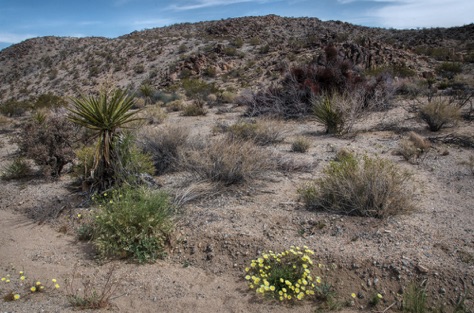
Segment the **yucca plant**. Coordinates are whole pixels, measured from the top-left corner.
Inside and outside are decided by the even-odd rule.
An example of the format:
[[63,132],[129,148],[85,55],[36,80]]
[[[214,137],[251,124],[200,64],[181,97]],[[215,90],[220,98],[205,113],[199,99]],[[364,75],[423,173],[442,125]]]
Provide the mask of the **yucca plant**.
[[114,150],[114,141],[117,136],[119,128],[127,128],[126,125],[131,122],[140,119],[134,116],[139,111],[130,111],[133,106],[135,101],[133,97],[128,95],[127,91],[117,90],[113,92],[104,92],[97,96],[81,97],[72,99],[72,108],[68,109],[70,110],[69,119],[74,123],[92,130],[97,139],[97,143],[94,160],[94,165],[92,170],[95,187],[99,190],[105,190],[113,184],[115,179],[114,164],[117,160],[117,156]]
[[337,106],[337,96],[324,95],[323,96],[313,99],[313,112],[315,117],[317,121],[325,126],[327,134],[338,134],[342,132],[344,126],[345,118],[343,113]]

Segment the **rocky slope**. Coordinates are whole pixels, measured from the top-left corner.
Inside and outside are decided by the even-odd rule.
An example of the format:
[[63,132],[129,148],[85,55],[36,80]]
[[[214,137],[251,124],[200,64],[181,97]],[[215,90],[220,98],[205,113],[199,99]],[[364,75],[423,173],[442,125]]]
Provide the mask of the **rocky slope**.
[[345,56],[364,69],[371,69],[389,66],[412,70],[418,73],[432,71],[438,60],[471,60],[473,51],[474,24],[450,29],[392,30],[363,27],[336,21],[324,22],[316,18],[285,18],[273,15],[261,17],[248,17],[190,24],[189,23],[139,31],[113,39],[94,37],[83,38],[45,37],[30,39],[0,51],[0,101],[11,99],[23,100],[49,92],[63,96],[70,96],[95,90],[105,85],[135,88],[146,82],[156,89],[177,85],[181,77],[199,77],[222,87],[230,87],[237,90],[268,84],[273,80],[278,79],[289,64],[316,60],[322,49],[329,44],[337,45]]

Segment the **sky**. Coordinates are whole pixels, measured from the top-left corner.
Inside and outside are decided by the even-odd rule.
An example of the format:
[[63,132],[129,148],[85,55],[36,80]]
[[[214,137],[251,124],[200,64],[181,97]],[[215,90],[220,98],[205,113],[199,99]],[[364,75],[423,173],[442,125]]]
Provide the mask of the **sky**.
[[127,34],[133,31],[165,26],[178,23],[217,20],[234,17],[253,16],[272,14],[288,17],[316,17],[322,20],[337,20],[365,26],[402,29],[461,26],[474,22],[474,0],[468,0],[173,0],[7,0],[0,0],[0,49],[29,38],[44,36],[67,36],[74,37],[97,36],[112,38]]

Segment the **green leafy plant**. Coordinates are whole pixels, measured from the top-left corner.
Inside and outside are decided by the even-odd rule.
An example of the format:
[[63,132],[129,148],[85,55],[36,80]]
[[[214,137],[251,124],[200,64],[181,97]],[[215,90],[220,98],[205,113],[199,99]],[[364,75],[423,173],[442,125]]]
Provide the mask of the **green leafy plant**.
[[303,300],[305,298],[313,296],[320,291],[321,277],[312,275],[313,263],[311,256],[315,253],[306,246],[302,248],[293,246],[288,250],[279,253],[275,253],[271,251],[264,253],[256,259],[252,260],[249,267],[245,268],[246,274],[245,278],[248,283],[248,287],[253,290],[258,294],[281,301]]
[[113,171],[117,169],[118,156],[115,152],[114,147],[114,143],[119,133],[118,128],[126,128],[129,123],[139,119],[135,117],[137,111],[130,111],[134,104],[134,98],[128,95],[126,91],[117,90],[111,93],[102,93],[98,96],[91,96],[72,99],[73,103],[69,116],[70,120],[79,125],[92,130],[94,135],[97,139],[93,170],[95,180],[94,185],[95,189],[102,190],[106,190],[115,183],[117,173]]
[[332,161],[324,170],[325,176],[302,187],[298,191],[303,201],[308,209],[322,210],[350,215],[354,215],[381,218],[409,211],[413,208],[412,200],[413,192],[409,187],[408,181],[411,176],[399,168],[389,160],[365,157],[361,161],[350,153],[346,153],[339,161]]
[[142,187],[138,188],[124,188],[105,193],[95,199],[101,207],[94,220],[93,225],[94,229],[92,241],[101,257],[129,258],[140,263],[153,261],[165,255],[165,249],[174,224],[174,209],[169,200],[169,196],[164,191],[155,191]]
[[458,121],[460,117],[460,111],[459,107],[454,105],[447,99],[439,97],[424,105],[420,109],[420,118],[428,124],[430,130],[434,132],[439,131],[443,127],[448,124],[452,124]]

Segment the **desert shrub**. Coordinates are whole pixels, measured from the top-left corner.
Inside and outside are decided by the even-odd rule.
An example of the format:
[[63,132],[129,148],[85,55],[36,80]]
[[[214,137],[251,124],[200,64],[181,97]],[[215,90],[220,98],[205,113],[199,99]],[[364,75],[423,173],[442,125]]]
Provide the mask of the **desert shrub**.
[[337,99],[328,95],[327,95],[314,99],[314,105],[313,109],[314,115],[317,121],[322,124],[326,127],[326,133],[331,134],[338,134],[342,132],[346,118],[342,109],[338,107]]
[[186,96],[191,99],[201,100],[205,100],[209,94],[218,92],[218,88],[213,84],[209,84],[202,80],[198,79],[183,79],[182,83],[182,87],[184,90]]
[[236,97],[237,96],[233,93],[228,91],[224,91],[218,94],[218,101],[222,103],[232,103],[235,101]]
[[289,72],[283,79],[280,86],[272,86],[265,90],[250,94],[242,94],[238,103],[247,106],[246,116],[273,115],[288,118],[296,118],[310,114],[312,110],[312,99],[324,95],[340,94],[355,95],[357,100],[362,102],[364,109],[384,108],[388,107],[389,100],[393,95],[392,81],[389,75],[383,74],[368,79],[364,77],[362,73],[347,60],[342,59],[334,47],[326,47],[325,55],[321,55],[316,62],[290,68]]
[[408,211],[413,207],[412,203],[413,193],[408,187],[409,174],[401,170],[392,162],[379,158],[364,157],[362,161],[350,154],[346,154],[340,161],[333,161],[324,169],[325,176],[299,189],[299,193],[307,208],[317,210],[322,210],[350,215],[382,218]]
[[31,166],[30,165],[28,161],[23,158],[19,157],[16,157],[10,164],[6,166],[2,169],[1,177],[3,180],[7,180],[20,179],[29,176],[32,172]]
[[474,155],[471,155],[467,161],[464,161],[460,163],[464,165],[470,170],[470,171],[474,176]]
[[306,138],[301,136],[297,138],[292,142],[291,149],[292,152],[305,153],[310,147],[310,141]]
[[96,150],[94,158],[94,165],[91,177],[93,181],[92,190],[104,190],[108,189],[116,183],[119,176],[126,176],[129,174],[116,172],[120,170],[124,167],[120,160],[120,155],[117,153],[116,148],[128,148],[116,143],[120,134],[119,129],[126,127],[130,123],[139,119],[135,116],[138,111],[130,111],[134,104],[134,98],[128,95],[127,91],[118,90],[110,93],[104,92],[98,96],[82,97],[73,99],[72,107],[70,110],[69,119],[73,122],[90,130],[93,132],[93,137],[97,139]]
[[161,124],[166,119],[167,115],[165,111],[160,107],[156,105],[152,105],[154,106],[149,106],[147,107],[138,114],[138,117],[142,119],[145,122],[149,124]]
[[438,131],[446,125],[452,124],[458,121],[460,117],[460,110],[458,106],[456,106],[449,102],[449,100],[444,98],[439,97],[422,106],[419,114],[421,119],[428,125],[430,130],[434,132]]
[[175,93],[169,93],[161,91],[158,91],[153,94],[152,101],[157,102],[161,101],[162,102],[165,104],[175,101],[179,99],[179,96]]
[[446,78],[450,80],[454,79],[454,77],[462,72],[462,66],[460,63],[450,62],[444,62],[437,66],[436,69],[437,74],[444,78]]
[[104,194],[96,200],[102,207],[96,214],[93,224],[94,229],[92,241],[101,257],[129,258],[140,263],[153,261],[164,256],[166,247],[173,227],[174,210],[170,203],[168,195],[162,191],[156,191],[144,188],[133,189],[123,188]]
[[430,142],[418,134],[412,131],[408,134],[408,138],[402,139],[399,144],[399,148],[396,151],[396,153],[401,155],[408,161],[419,158],[422,154],[426,152],[431,146]]
[[182,115],[185,116],[203,116],[207,114],[207,110],[204,107],[204,101],[198,100],[194,101],[192,102],[194,103],[189,104],[183,108]]
[[195,142],[192,148],[181,157],[185,168],[200,178],[210,180],[227,186],[247,182],[274,168],[274,163],[267,152],[255,145],[251,142],[245,141],[230,140],[226,139],[219,139],[209,142]]
[[275,120],[266,119],[256,121],[242,120],[238,121],[234,124],[224,128],[224,130],[228,135],[231,140],[235,139],[238,140],[248,140],[252,141],[256,144],[262,146],[273,144],[283,141],[282,134],[282,126],[279,122]]
[[183,101],[181,100],[175,100],[166,104],[166,110],[169,112],[174,112],[181,111],[184,107]]
[[181,152],[187,141],[189,134],[189,130],[183,127],[175,126],[167,126],[167,127],[156,129],[147,128],[142,131],[140,135],[139,145],[141,149],[151,156],[153,161],[156,174],[162,174],[177,169],[179,165],[179,157]]
[[142,84],[139,89],[139,95],[145,99],[145,103],[144,104],[145,106],[151,103],[153,96],[155,92],[153,87],[151,85],[144,83],[146,84]]
[[67,101],[63,98],[59,96],[55,95],[51,93],[46,93],[37,97],[33,102],[33,108],[36,109],[40,109],[44,108],[51,109],[56,109],[61,107],[65,107],[67,105]]
[[26,101],[19,101],[12,99],[10,99],[0,104],[0,113],[6,116],[13,117],[20,116],[24,114],[27,110],[31,109],[32,105],[30,102]]
[[26,157],[35,161],[36,164],[42,167],[45,174],[55,177],[60,176],[65,165],[72,162],[74,158],[74,145],[77,140],[78,130],[67,118],[65,112],[57,111],[46,116],[44,120],[34,119],[26,124],[22,129],[19,136],[19,147],[22,154]]

